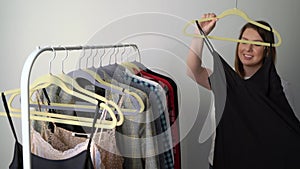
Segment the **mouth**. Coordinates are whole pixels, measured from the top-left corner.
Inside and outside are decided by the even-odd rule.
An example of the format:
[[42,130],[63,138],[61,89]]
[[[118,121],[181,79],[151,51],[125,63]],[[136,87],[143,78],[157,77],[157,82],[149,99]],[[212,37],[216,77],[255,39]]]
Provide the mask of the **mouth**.
[[245,54],[242,55],[247,59],[249,59],[253,58],[253,55]]

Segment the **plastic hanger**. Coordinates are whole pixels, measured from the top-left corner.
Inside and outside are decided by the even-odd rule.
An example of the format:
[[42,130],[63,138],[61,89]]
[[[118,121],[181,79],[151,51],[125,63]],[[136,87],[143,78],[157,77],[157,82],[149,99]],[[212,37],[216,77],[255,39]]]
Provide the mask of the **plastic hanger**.
[[[94,106],[86,105],[79,105],[64,103],[51,103],[51,105],[40,105],[43,108],[52,109],[67,110],[71,110],[89,112],[94,112],[95,107]],[[16,97],[20,95],[21,91],[20,89],[14,89],[10,90],[4,91],[4,93],[6,96],[10,96],[8,100],[8,107],[11,112],[21,112],[21,110],[22,109],[13,107],[12,104]],[[34,88],[30,88],[30,107],[36,107],[36,109],[39,105],[37,105],[36,101],[32,100],[32,95],[36,89]],[[48,82],[40,85],[39,88],[45,88],[49,86]]]
[[[68,56],[68,53],[66,49],[66,55],[62,62],[62,73],[56,76],[60,79],[65,83],[70,85],[80,92],[93,98],[94,99],[100,100],[108,104],[113,106],[117,112],[119,116],[119,121],[117,121],[117,126],[122,125],[124,121],[124,117],[122,112],[119,107],[116,103],[110,100],[108,100],[104,97],[95,93],[85,89],[80,86],[75,79],[70,76],[66,74],[65,74],[63,69],[64,65],[63,65],[65,60]],[[80,96],[79,98],[81,98]],[[115,116],[114,114],[113,116]]]
[[[93,98],[91,98],[73,91],[67,87],[65,83],[50,73],[41,77],[40,77],[33,82],[30,87],[30,96],[32,96],[32,95],[35,90],[45,88],[51,85],[52,84],[54,84],[60,87],[62,87],[62,89],[68,93],[73,95],[77,97],[87,101],[91,103],[96,103],[97,101]],[[11,95],[8,101],[8,105],[10,110],[13,112],[19,112],[20,110],[21,109],[16,109],[12,107],[12,103],[15,97],[19,95],[20,95],[21,91],[20,89],[11,89],[13,90],[4,91],[4,94],[7,95]],[[54,51],[54,56],[52,60],[50,61],[49,66],[49,72],[51,72],[51,63],[54,59],[56,57],[56,53]],[[101,98],[103,102],[107,102],[109,101],[105,98]],[[63,106],[64,106],[64,104],[60,104]]]
[[[92,122],[93,119],[84,117],[73,116],[61,114],[51,113],[35,111],[31,111],[31,114],[36,115],[42,116],[53,117],[65,120],[70,120],[83,121]],[[50,104],[55,106],[43,105],[44,104],[38,105],[42,108],[51,109],[59,109],[64,108],[62,109],[65,110],[69,110],[62,107],[66,106],[71,108],[72,109],[68,109],[73,111],[74,107],[80,107],[76,109],[78,109],[82,108],[82,105],[67,104],[61,103],[52,103]],[[9,99],[7,103],[12,102],[16,95],[20,94],[20,89],[14,89],[16,90],[12,90],[3,92],[7,97],[9,94],[13,94]],[[19,108],[15,108],[8,104],[8,107],[11,113],[12,117],[21,117],[21,113],[20,115],[21,109]],[[81,111],[86,111],[93,112],[95,111],[95,107],[93,106],[85,106],[84,104],[85,108],[86,109]],[[4,112],[0,112],[1,117],[2,116],[6,116],[6,113]],[[47,86],[48,84],[46,83],[39,87],[42,88],[43,88]],[[109,124],[108,121],[103,121],[100,123]],[[33,115],[33,119],[37,119],[34,117]],[[30,90],[34,90],[36,89],[32,89]]]
[[83,69],[79,68],[79,69],[72,72],[72,78],[83,78],[87,80],[94,85],[113,92],[121,95],[125,95],[130,98],[131,101],[136,108],[137,106],[137,110],[123,109],[122,108],[122,112],[138,112],[140,113],[144,111],[145,107],[144,103],[142,100],[136,93],[128,91],[127,89],[119,87],[119,86],[112,85],[112,84],[105,81],[95,72],[91,70],[87,69]]
[[[86,101],[95,105],[97,105],[98,101],[96,99],[100,100],[108,104],[112,104],[115,109],[119,113],[120,117],[119,121],[115,123],[117,123],[117,125],[121,125],[123,123],[124,119],[123,115],[119,108],[114,102],[110,101],[109,101],[105,98],[100,97],[94,93],[90,93],[90,97],[72,90],[66,85],[64,81],[50,73],[49,74],[42,76],[38,78],[31,84],[30,89],[31,87],[30,93],[30,97],[34,91],[40,89],[45,88],[53,84],[60,87],[62,90],[71,95]],[[18,94],[20,94],[20,89],[15,89],[4,93],[7,94],[13,94],[13,97],[9,99],[9,104],[10,106],[13,99]],[[108,111],[112,119],[112,122],[117,119],[113,111]],[[71,83],[72,87],[74,84],[75,86],[79,84],[76,83],[67,82],[70,84]],[[19,111],[21,110],[15,109],[11,109],[15,112]],[[56,54],[54,50],[54,56],[52,60],[55,58]],[[83,92],[89,92],[86,90],[80,90]],[[51,69],[51,63],[50,61],[50,65],[49,69]],[[79,90],[81,89],[83,88],[79,88]]]
[[[135,74],[137,72],[141,71],[141,68],[131,62],[127,61],[124,62],[123,60],[120,65],[124,67],[130,71],[130,72]],[[126,50],[124,50],[121,55],[121,58],[123,58],[125,51]]]
[[[74,81],[67,82],[70,84],[76,89],[78,89],[78,91],[85,92],[86,92],[87,95],[77,92],[69,88],[62,79],[61,76],[58,77],[51,74],[47,74],[36,79],[32,84],[35,90],[44,88],[45,87],[44,85],[40,85],[40,83],[45,83],[50,86],[52,84],[53,84],[59,87],[65,92],[71,95],[86,101],[95,105],[99,102],[95,99],[98,99],[105,102],[107,104],[114,105],[112,106],[116,109],[120,116],[120,121],[118,122],[122,122],[123,118],[121,117],[123,117],[121,112],[117,105],[113,102],[105,99],[101,100],[102,98],[97,95],[94,93],[89,93],[89,91],[85,90],[84,91],[77,87],[78,84],[74,83],[75,79]],[[115,114],[112,112],[114,111],[109,111],[112,118],[112,119],[116,119]],[[71,80],[72,78],[68,79]]]
[[[117,91],[115,90],[119,91],[117,93],[122,95],[123,94],[124,94],[129,97],[134,106],[135,104],[137,108],[139,113],[143,112],[145,108],[145,106],[141,98],[135,93],[128,90],[124,88],[119,87],[114,85],[110,85],[111,88],[107,88],[108,90]],[[95,72],[91,71],[93,70],[86,69],[83,71],[85,71],[90,74],[90,75],[94,77],[94,79],[98,82],[93,82],[95,83],[95,85],[99,86],[99,82],[107,86],[111,83],[108,83],[102,80],[100,76]],[[132,111],[136,112],[136,110],[122,109],[124,111]]]
[[[236,7],[235,8],[229,9],[223,12],[219,15],[216,18],[217,18],[220,19],[230,15],[236,15],[241,17],[248,22],[253,24],[266,30],[270,31],[270,29],[269,27],[259,23],[249,18],[246,13]],[[230,38],[215,36],[206,36],[211,39],[228,41],[244,43],[259,45],[266,46],[270,46],[270,43],[266,42],[262,42],[243,40]],[[195,23],[195,20],[192,20],[186,24],[183,30],[184,34],[187,36],[197,37],[201,37],[203,38],[204,36],[199,34],[195,34],[187,33],[187,28],[191,25]],[[276,47],[281,45],[282,41],[282,39],[280,35],[276,30],[272,28],[272,31],[277,38],[278,42],[271,45]],[[202,22],[211,20],[215,18],[202,18],[204,19],[199,19],[198,22]]]
[[[93,122],[93,118],[82,117],[67,115],[52,113],[36,111],[34,110],[35,111],[30,111],[30,118],[31,120],[35,120],[53,122],[61,123],[65,124],[76,125],[81,126],[92,127]],[[113,117],[111,121],[103,120],[98,120],[95,126],[100,128],[111,129],[115,128],[117,124],[117,119]],[[109,114],[114,114],[111,108],[107,105],[103,103],[100,103],[100,108],[109,112]],[[10,115],[12,117],[17,118],[21,118],[21,112],[20,108],[18,113],[14,112],[15,113],[11,112]],[[6,116],[8,115],[4,112],[0,112],[0,116]],[[95,111],[95,106],[94,109]]]
[[141,68],[140,68],[136,65],[130,62],[122,62],[121,65],[125,67],[127,69],[132,73],[135,73],[141,71]]
[[[38,120],[68,124],[87,126],[91,126],[94,118],[90,118],[74,116],[59,114],[43,112],[41,112],[33,110],[31,113],[30,118],[33,120]],[[97,123],[97,127],[102,127],[107,129],[111,129],[115,127],[117,124],[117,120],[111,108],[107,105],[101,102],[100,107],[103,110],[107,110],[111,116],[112,115],[113,115],[110,121],[106,120]],[[47,85],[51,84],[55,84],[62,88],[65,92],[65,90],[69,90],[71,89],[65,88],[64,84],[59,81],[60,80],[56,81],[56,77],[49,74],[49,76],[53,77],[54,79],[43,76],[42,79],[46,78],[47,79],[52,82],[50,83],[47,82],[40,85],[32,85],[31,91],[38,90],[36,89],[47,87]],[[20,118],[21,116],[21,109],[14,108],[10,108],[9,103],[10,102],[15,98],[10,96],[10,100],[8,102],[7,101],[9,110],[12,112],[12,117],[16,117]],[[72,91],[71,92],[71,94],[77,97],[80,97],[94,104],[98,104],[98,101],[94,99],[91,99],[82,95],[83,97],[80,96],[80,94],[78,95]],[[18,94],[20,94],[20,89],[13,89],[15,90],[10,90],[2,93],[5,95],[13,94],[14,96]],[[1,117],[2,116],[6,116],[6,112],[0,112]],[[93,113],[95,110],[95,106],[91,106],[89,107],[93,108]],[[39,79],[35,80],[38,81]]]

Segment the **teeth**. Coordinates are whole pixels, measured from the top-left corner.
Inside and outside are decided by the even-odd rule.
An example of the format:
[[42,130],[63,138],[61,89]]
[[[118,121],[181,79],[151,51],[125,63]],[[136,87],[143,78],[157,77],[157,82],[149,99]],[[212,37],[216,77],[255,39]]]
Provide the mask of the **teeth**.
[[252,58],[254,56],[248,55],[243,55],[247,58]]

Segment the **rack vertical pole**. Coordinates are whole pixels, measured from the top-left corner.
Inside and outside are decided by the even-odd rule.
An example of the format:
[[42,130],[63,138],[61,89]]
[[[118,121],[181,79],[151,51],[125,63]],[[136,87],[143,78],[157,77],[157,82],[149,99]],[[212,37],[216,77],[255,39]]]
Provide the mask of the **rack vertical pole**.
[[23,169],[31,169],[31,160],[30,139],[30,124],[29,103],[29,90],[30,76],[32,68],[32,66],[37,57],[42,51],[40,48],[38,48],[32,52],[26,60],[22,70],[20,87],[22,92],[21,93],[21,106],[22,114],[21,118],[22,124],[21,123],[22,129],[22,135],[23,155]]

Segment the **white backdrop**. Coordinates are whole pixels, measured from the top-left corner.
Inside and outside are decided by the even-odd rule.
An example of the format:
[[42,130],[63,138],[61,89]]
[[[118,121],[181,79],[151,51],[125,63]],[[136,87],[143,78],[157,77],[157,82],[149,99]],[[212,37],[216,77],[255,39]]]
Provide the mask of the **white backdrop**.
[[[0,35],[1,39],[0,86],[1,91],[12,89],[20,87],[20,82],[22,67],[27,57],[37,46],[64,45],[106,44],[125,43],[136,43],[141,51],[142,61],[148,67],[166,74],[172,77],[178,85],[180,93],[180,114],[181,136],[182,168],[206,168],[208,151],[210,146],[210,139],[200,144],[198,140],[203,123],[210,108],[210,92],[198,86],[185,75],[186,68],[185,61],[191,39],[182,33],[183,26],[190,20],[198,18],[204,13],[211,12],[218,14],[224,11],[235,7],[235,0],[201,0],[195,1],[191,0],[181,1],[162,0],[142,1],[137,0],[117,1],[98,1],[94,0],[86,1],[72,1],[68,0],[62,1],[40,1],[36,0],[20,1],[13,0],[9,1],[1,0],[0,15],[1,20]],[[300,1],[294,0],[283,1],[279,0],[267,0],[263,1],[257,0],[238,0],[238,8],[247,13],[250,18],[267,20],[281,34],[283,41],[282,45],[277,48],[278,53],[277,68],[281,77],[290,82],[293,92],[296,112],[299,112],[300,92],[299,77],[296,73],[299,69],[300,59],[298,55],[297,43],[300,38],[298,18]],[[1,158],[0,168],[7,168],[12,158],[14,140],[6,117],[0,116],[1,150],[0,158]],[[221,19],[213,33],[220,36],[237,37],[240,29],[244,22],[241,18],[233,16]],[[228,62],[233,63],[235,44],[231,42],[213,41],[215,47],[225,58]],[[49,58],[45,57],[38,59],[33,68],[33,77],[49,72],[48,67]],[[77,67],[77,58],[68,60],[65,70],[70,70]],[[21,140],[21,119],[14,119],[18,135]],[[209,53],[205,49],[206,57],[205,64],[210,65]],[[60,65],[56,64],[58,71]],[[2,105],[0,111],[4,112]]]

